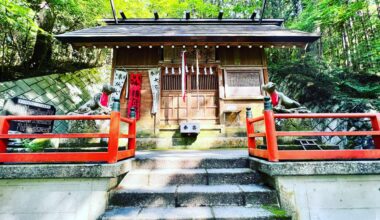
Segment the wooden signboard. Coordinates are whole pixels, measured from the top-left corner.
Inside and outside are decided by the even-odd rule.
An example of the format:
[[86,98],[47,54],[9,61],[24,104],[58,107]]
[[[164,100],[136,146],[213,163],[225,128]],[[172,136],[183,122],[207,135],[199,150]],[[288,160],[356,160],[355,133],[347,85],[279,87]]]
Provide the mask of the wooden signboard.
[[[15,97],[16,98],[8,99],[4,107],[5,115],[55,115],[56,111],[55,106],[49,105]],[[19,132],[24,133],[52,133],[54,124],[54,121],[42,121],[20,120],[14,120],[16,121],[11,121],[10,126],[10,130]]]
[[[111,95],[111,99],[110,108],[112,105],[112,101],[113,103],[114,98],[121,99],[121,92],[123,87],[125,83],[128,79],[128,74],[126,70],[126,69],[117,68],[115,70],[113,82],[113,87],[114,87],[116,91]],[[128,97],[128,92],[126,92],[126,97]],[[126,91],[128,91],[128,88],[126,88]]]

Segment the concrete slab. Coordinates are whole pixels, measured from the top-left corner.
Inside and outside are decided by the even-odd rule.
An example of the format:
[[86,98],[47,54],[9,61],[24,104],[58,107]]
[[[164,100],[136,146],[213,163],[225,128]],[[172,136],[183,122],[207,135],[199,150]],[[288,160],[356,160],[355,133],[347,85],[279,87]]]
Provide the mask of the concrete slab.
[[122,208],[116,208],[105,212],[103,216],[102,215],[101,220],[132,220],[137,219],[138,214],[139,214],[142,209],[143,208],[133,207],[124,207]]
[[178,157],[173,157],[157,158],[151,157],[153,158],[138,158],[134,161],[133,166],[134,168],[147,169],[168,169],[166,168],[175,169],[189,169],[210,168],[244,168],[248,167],[248,158],[205,158],[189,157],[185,158],[181,157],[177,158]]
[[251,184],[260,182],[260,176],[254,171],[248,168],[237,168],[235,169],[207,169],[208,178],[208,182],[210,185],[227,184]]
[[251,208],[235,206],[236,207],[232,206],[228,207],[212,207],[212,209],[214,213],[215,219],[289,219],[287,218],[283,218],[277,217],[268,211],[264,209],[260,208]]
[[108,192],[114,185],[113,181],[108,178],[57,178],[55,179],[14,179],[0,180],[0,219],[71,219],[75,220],[86,219],[96,219],[103,213],[106,208],[108,200]]
[[222,192],[229,193],[239,193],[241,192],[240,188],[236,185],[179,185],[178,188],[177,193],[224,193]]
[[262,172],[271,176],[286,176],[301,175],[299,176],[308,175],[363,175],[380,174],[380,160],[375,160],[367,161],[369,160],[355,161],[354,160],[348,161],[313,161],[291,162],[269,162],[265,160],[257,158],[250,157],[250,167],[254,170]]
[[128,159],[112,164],[101,163],[87,164],[12,164],[0,165],[0,179],[21,179],[44,178],[94,178],[103,177],[101,178],[115,177],[119,176],[128,172],[132,169],[132,159]]
[[234,185],[220,185],[216,186],[190,185],[185,186],[179,186],[177,192],[177,201],[178,205],[182,207],[207,206],[230,205],[244,205],[244,196],[238,186]]
[[207,183],[207,174],[205,169],[159,169],[155,170],[152,170],[149,175],[149,185],[154,186],[167,185],[190,184],[202,184],[206,185]]
[[148,186],[149,184],[149,175],[151,171],[152,170],[146,169],[134,169],[127,173],[127,174],[120,183],[119,186],[121,188],[133,185],[134,186]]
[[142,210],[137,219],[175,219],[188,220],[213,219],[213,215],[210,207],[190,207],[182,208],[178,207],[180,208],[146,208]]
[[266,187],[254,184],[250,185],[239,185],[239,187],[242,191],[244,195],[245,199],[245,204],[248,205],[253,206],[257,206],[265,204],[267,205],[271,204],[273,205],[277,205],[278,203],[277,195],[275,190],[272,190]]
[[110,199],[110,204],[116,206],[124,206],[147,207],[159,207],[161,206],[166,207],[175,206],[175,194],[177,186],[168,186],[164,187],[137,187],[135,188],[131,187],[124,189],[118,189],[113,192]]
[[209,158],[207,159],[214,158],[246,158],[248,157],[248,153],[247,149],[225,149],[221,150],[181,150],[159,151],[137,151],[136,156],[136,158],[140,159],[147,158],[186,158],[184,159],[193,158]]

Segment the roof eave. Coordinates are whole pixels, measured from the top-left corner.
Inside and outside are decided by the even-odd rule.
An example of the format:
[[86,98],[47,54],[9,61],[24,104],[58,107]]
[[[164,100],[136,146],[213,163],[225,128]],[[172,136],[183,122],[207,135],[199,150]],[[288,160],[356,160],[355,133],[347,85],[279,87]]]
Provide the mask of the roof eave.
[[129,36],[82,36],[59,35],[55,37],[61,41],[65,43],[71,43],[76,45],[95,44],[105,45],[114,43],[135,44],[193,44],[197,43],[218,44],[250,44],[248,43],[257,44],[262,43],[271,44],[269,43],[278,44],[303,44],[312,43],[320,38],[320,35],[296,36],[226,36],[193,36],[189,37],[177,36],[158,36],[154,37],[150,36],[141,36],[137,37]]
[[102,21],[109,25],[113,25],[134,24],[148,25],[157,24],[179,24],[183,25],[190,24],[242,24],[265,25],[271,25],[282,26],[284,19],[262,19],[261,24],[259,19],[160,19],[156,20],[153,18],[149,19],[148,17],[144,19],[118,19],[118,24],[116,24],[114,19],[102,19]]

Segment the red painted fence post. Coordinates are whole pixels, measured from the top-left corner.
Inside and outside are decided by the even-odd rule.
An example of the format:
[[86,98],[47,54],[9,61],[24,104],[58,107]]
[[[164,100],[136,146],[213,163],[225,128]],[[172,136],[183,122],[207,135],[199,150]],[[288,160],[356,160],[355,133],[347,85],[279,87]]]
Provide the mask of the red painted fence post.
[[246,110],[246,126],[247,130],[248,144],[248,149],[252,149],[256,148],[256,142],[255,137],[249,137],[250,134],[254,134],[254,123],[252,123],[248,120],[253,118],[252,112],[250,107],[247,107]]
[[117,162],[117,156],[119,144],[120,124],[120,105],[119,100],[115,99],[113,104],[112,107],[112,111],[110,117],[109,140],[108,138],[108,153],[109,157],[108,159],[108,163],[113,163]]
[[128,144],[128,149],[131,150],[135,150],[136,146],[136,115],[135,108],[132,107],[130,113],[130,119],[134,120],[133,121],[133,122],[129,124],[129,127],[128,134],[134,136],[130,138],[129,137]]
[[270,99],[267,95],[264,99],[264,120],[265,124],[267,148],[268,152],[268,160],[271,161],[275,162],[279,161],[278,147],[277,142],[277,138],[275,124],[274,114],[272,108],[272,104]]
[[[5,117],[0,117],[0,134],[8,134],[9,128],[10,128],[10,124],[8,120],[7,121]],[[7,152],[7,148],[8,140],[6,139],[0,139],[0,153],[5,153]]]
[[[372,127],[374,131],[380,131],[380,113],[378,114],[376,114],[376,116],[371,118]],[[374,144],[376,149],[380,149],[380,136],[373,136]]]

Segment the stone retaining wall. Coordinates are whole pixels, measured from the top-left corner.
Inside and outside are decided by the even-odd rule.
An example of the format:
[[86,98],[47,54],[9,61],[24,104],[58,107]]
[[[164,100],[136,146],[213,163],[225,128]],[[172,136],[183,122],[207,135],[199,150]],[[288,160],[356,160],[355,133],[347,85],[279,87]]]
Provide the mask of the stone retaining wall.
[[132,159],[128,159],[112,164],[23,164],[1,165],[0,170],[0,219],[18,219],[39,220],[44,219],[96,220],[106,209],[108,203],[109,193],[118,183],[118,178],[124,175],[132,169]]
[[378,160],[334,161],[312,161],[290,162],[270,162],[256,158],[250,158],[250,167],[266,175],[268,183],[277,190],[281,205],[287,212],[291,214],[294,220],[322,220],[326,219],[343,220],[350,220],[379,219],[380,207],[380,163]]
[[[91,98],[92,94],[100,91],[102,84],[109,83],[110,70],[108,66],[106,67],[82,70],[74,73],[59,74],[55,74],[13,81],[4,82],[0,83],[0,113],[2,110],[6,100],[16,96],[22,98],[56,106],[56,115],[63,115],[75,110]],[[63,132],[67,130],[67,123],[63,121],[56,121],[55,123],[54,132]]]

